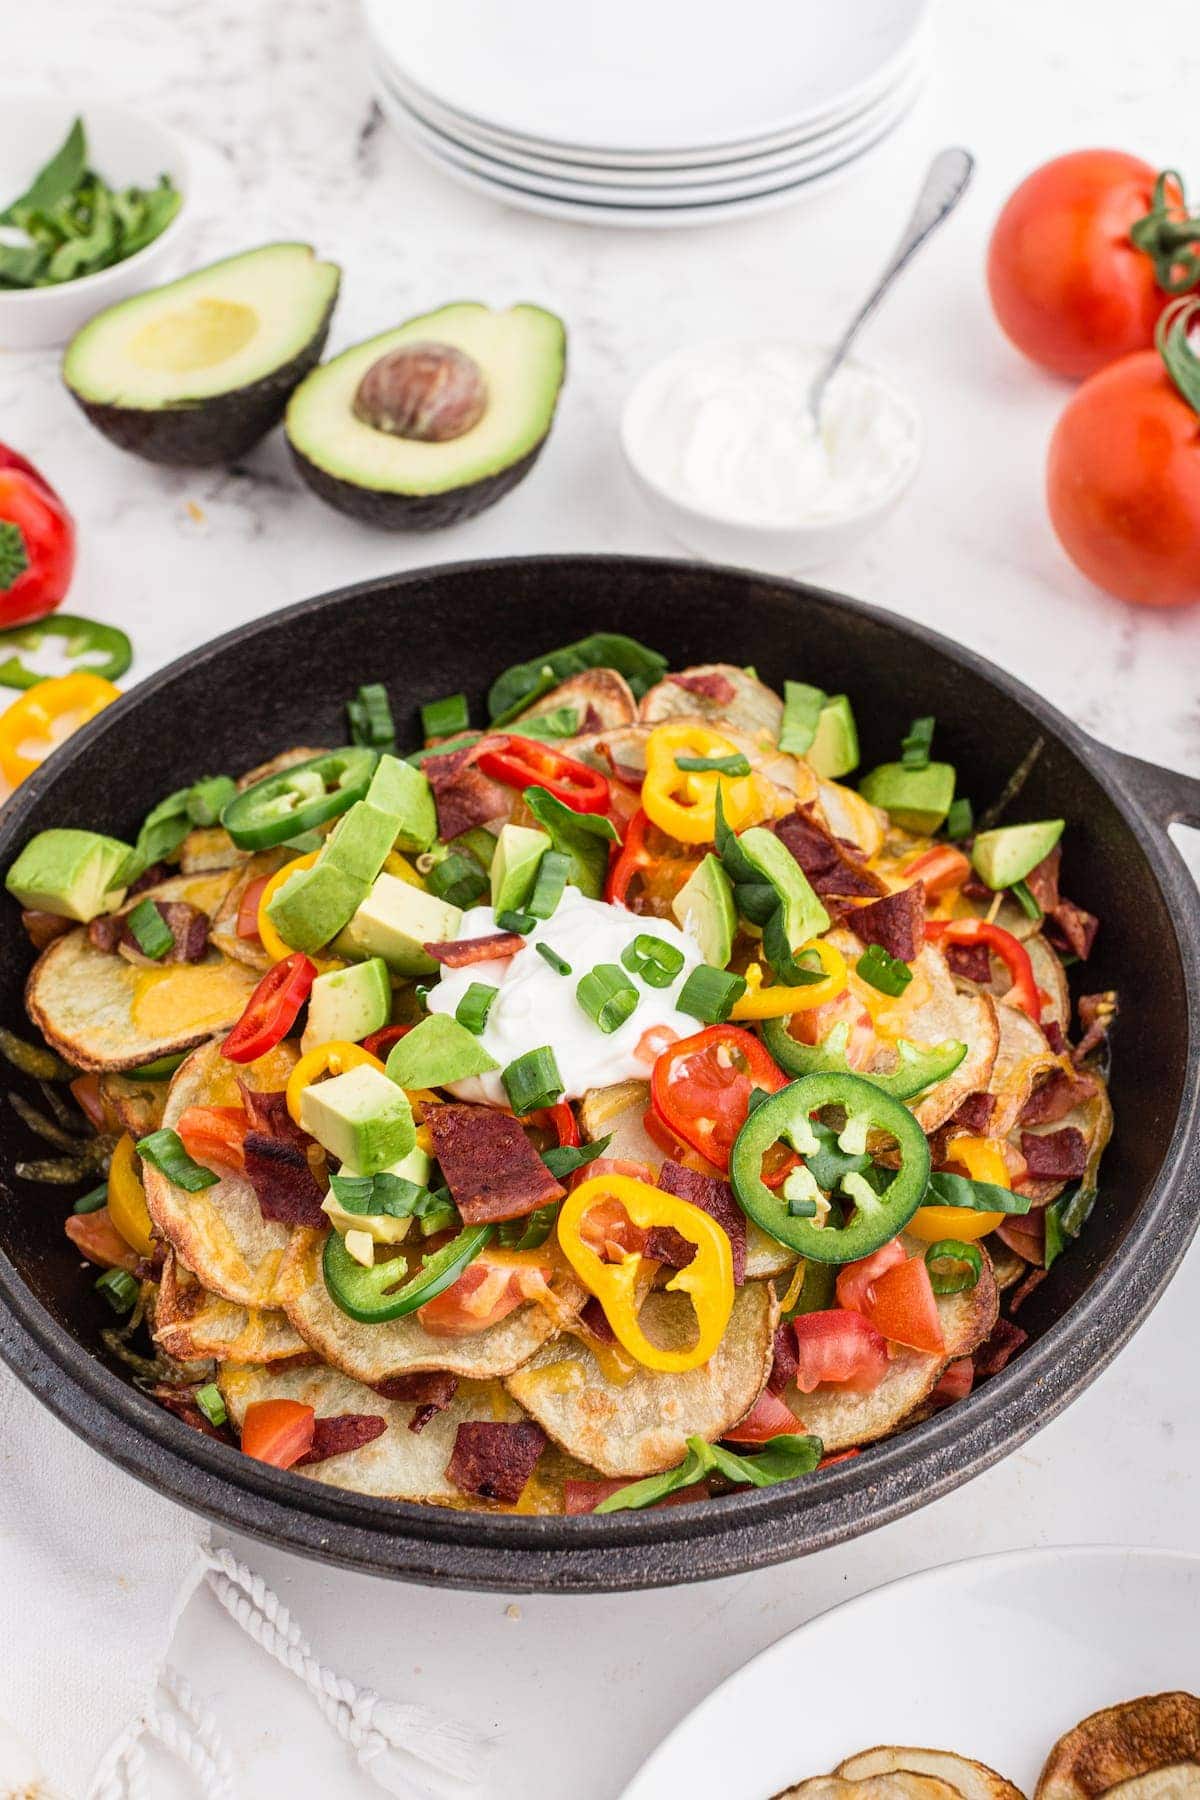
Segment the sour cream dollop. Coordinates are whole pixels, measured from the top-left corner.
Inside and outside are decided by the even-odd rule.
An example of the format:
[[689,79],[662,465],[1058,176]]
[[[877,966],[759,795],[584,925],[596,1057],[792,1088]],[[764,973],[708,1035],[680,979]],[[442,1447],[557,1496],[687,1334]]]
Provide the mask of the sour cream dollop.
[[819,432],[814,428],[807,397],[821,354],[789,341],[725,340],[687,347],[652,369],[631,396],[623,427],[628,452],[644,475],[675,499],[733,524],[784,527],[850,519],[885,503],[909,478],[920,454],[920,420],[913,404],[876,374],[856,364],[844,364],[825,389]]
[[[450,1085],[460,1099],[508,1105],[500,1071],[518,1056],[545,1045],[553,1049],[567,1099],[578,1099],[589,1089],[649,1076],[653,1058],[636,1054],[646,1031],[665,1026],[682,1038],[702,1028],[695,1018],[678,1011],[674,1002],[688,975],[702,960],[694,939],[669,921],[635,915],[624,908],[588,898],[569,885],[552,917],[530,931],[521,950],[513,957],[446,970],[428,996],[429,1011],[452,1015],[472,982],[485,982],[498,988],[479,1041],[500,1066],[497,1070]],[[581,1007],[575,993],[579,980],[599,963],[621,964],[621,952],[641,934],[652,935],[677,948],[685,959],[681,972],[668,988],[652,989],[632,973],[629,978],[639,995],[639,1006],[617,1030],[606,1035]],[[460,941],[482,937],[498,930],[492,907],[481,906],[465,911],[458,935]],[[534,948],[542,941],[570,965],[570,975],[559,975]]]

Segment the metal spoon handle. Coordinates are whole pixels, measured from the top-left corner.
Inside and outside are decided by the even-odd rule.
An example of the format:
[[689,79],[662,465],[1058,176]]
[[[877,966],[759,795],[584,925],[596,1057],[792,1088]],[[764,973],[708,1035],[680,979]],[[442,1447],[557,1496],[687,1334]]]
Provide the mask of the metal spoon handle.
[[877,283],[816,375],[809,389],[809,403],[814,419],[818,421],[825,387],[848,353],[861,328],[877,308],[891,284],[924,242],[955,208],[967,188],[974,169],[974,158],[964,149],[955,147],[940,151],[931,164],[896,250]]

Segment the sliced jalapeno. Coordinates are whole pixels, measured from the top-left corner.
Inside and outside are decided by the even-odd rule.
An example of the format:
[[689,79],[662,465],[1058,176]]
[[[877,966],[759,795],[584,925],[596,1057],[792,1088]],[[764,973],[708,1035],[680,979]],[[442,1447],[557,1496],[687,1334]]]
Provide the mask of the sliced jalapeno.
[[63,637],[65,654],[78,668],[114,682],[127,671],[132,661],[132,644],[126,633],[114,626],[79,616],[59,613],[0,634],[0,685],[24,690],[51,678],[28,667],[19,652],[38,650],[48,637]]
[[365,746],[347,746],[281,770],[234,796],[221,811],[221,823],[239,849],[258,850],[277,845],[340,815],[365,795],[380,755],[377,750]]
[[802,1043],[790,1034],[786,1017],[764,1019],[762,1027],[763,1040],[777,1064],[793,1077],[821,1073],[854,1073],[897,1100],[908,1100],[947,1078],[967,1055],[967,1044],[952,1039],[930,1047],[919,1047],[904,1039],[897,1040],[898,1067],[889,1074],[850,1070],[847,1058],[849,1028],[845,1021],[836,1023],[823,1041],[814,1045]]
[[[824,1072],[802,1077],[774,1093],[752,1111],[734,1143],[728,1170],[735,1195],[746,1216],[777,1240],[815,1262],[839,1264],[863,1258],[897,1235],[916,1211],[926,1191],[930,1169],[930,1151],[922,1128],[904,1105],[868,1079],[847,1073]],[[762,1180],[763,1156],[782,1140],[811,1164],[795,1169],[776,1191]],[[846,1117],[836,1141],[842,1157],[830,1158],[812,1125],[812,1116],[827,1107],[839,1107]],[[892,1138],[901,1160],[897,1171],[873,1162],[867,1145],[872,1132]],[[837,1183],[837,1195],[823,1196],[815,1168]],[[802,1203],[806,1197],[818,1202],[813,1212]]]
[[468,1228],[421,1263],[406,1281],[408,1263],[404,1256],[365,1267],[351,1257],[339,1232],[331,1231],[323,1252],[323,1271],[326,1288],[336,1305],[348,1316],[362,1323],[379,1324],[411,1313],[451,1286],[494,1236],[495,1225],[487,1224]]

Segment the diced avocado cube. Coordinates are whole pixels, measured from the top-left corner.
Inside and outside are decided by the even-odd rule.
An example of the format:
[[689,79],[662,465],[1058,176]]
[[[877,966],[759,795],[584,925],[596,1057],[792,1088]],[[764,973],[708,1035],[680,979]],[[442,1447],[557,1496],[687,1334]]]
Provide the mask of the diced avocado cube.
[[437,835],[437,814],[431,787],[423,771],[402,759],[385,753],[380,759],[365,797],[367,802],[396,819],[394,841],[403,851],[422,852],[429,848]]
[[[344,1233],[354,1230],[366,1232],[375,1243],[392,1244],[401,1242],[409,1231],[412,1221],[411,1217],[396,1217],[381,1213],[360,1214],[345,1210],[331,1188],[322,1203],[322,1208],[336,1229]],[[428,1187],[432,1166],[431,1157],[419,1148],[415,1148],[385,1171],[423,1186]],[[341,1173],[350,1177],[365,1172],[343,1162]]]
[[462,910],[397,877],[382,873],[358,906],[334,948],[357,959],[380,955],[393,971],[406,977],[435,972],[438,963],[423,950],[424,943],[452,941],[457,935],[462,919]]
[[492,906],[495,911],[518,910],[531,892],[542,856],[552,846],[549,834],[539,829],[506,823],[500,831],[490,873]]
[[369,885],[379,873],[396,839],[396,817],[365,799],[353,804],[339,821],[326,842],[321,858],[346,874]]
[[1003,827],[983,832],[975,838],[971,853],[971,861],[977,873],[989,887],[998,890],[1023,880],[1056,846],[1064,830],[1065,820],[1059,819]]
[[711,851],[704,858],[672,902],[672,910],[680,924],[697,942],[703,961],[713,967],[724,968],[728,963],[737,926],[737,916],[731,883],[718,858]]
[[267,913],[277,932],[291,948],[306,952],[315,950],[327,943],[346,925],[370,892],[370,884],[349,874],[322,858],[310,868],[298,871],[287,880],[267,905]]
[[301,1100],[301,1126],[331,1155],[365,1175],[378,1173],[408,1154],[415,1144],[415,1128],[409,1101],[404,1091],[373,1065],[365,1063],[304,1089]]
[[438,1087],[497,1069],[500,1065],[483,1046],[479,1038],[448,1014],[431,1013],[393,1046],[388,1058],[387,1071],[389,1078],[405,1089]]
[[794,952],[811,939],[827,930],[830,922],[828,913],[794,857],[778,837],[764,827],[753,827],[738,836],[737,846],[764,882],[772,888],[779,899],[782,925],[788,948]]
[[849,699],[844,693],[829,697],[820,711],[815,735],[806,754],[807,761],[819,776],[828,780],[840,779],[857,768],[859,760],[859,744],[856,724]]
[[307,1023],[302,1040],[302,1049],[305,1053],[316,1046],[333,1041],[357,1042],[388,1024],[391,1014],[392,990],[387,964],[377,956],[366,961],[318,975],[309,994]]
[[5,886],[21,906],[85,923],[102,913],[114,910],[125,896],[123,887],[114,886],[132,852],[129,844],[86,830],[55,828],[42,831],[29,841],[7,873]]
[[886,811],[892,821],[904,829],[919,835],[929,835],[938,830],[944,821],[954,797],[955,771],[950,764],[931,762],[923,769],[909,768],[898,762],[880,765],[862,778],[858,790],[868,802]]

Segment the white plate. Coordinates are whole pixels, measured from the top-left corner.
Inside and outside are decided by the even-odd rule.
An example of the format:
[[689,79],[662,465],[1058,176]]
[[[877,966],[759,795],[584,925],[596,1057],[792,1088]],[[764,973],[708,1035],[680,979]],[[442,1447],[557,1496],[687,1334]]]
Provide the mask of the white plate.
[[469,166],[464,153],[453,151],[447,141],[420,130],[390,91],[379,85],[376,91],[381,109],[422,158],[461,185],[501,203],[549,217],[591,225],[649,229],[689,227],[721,223],[777,209],[827,191],[871,159],[905,120],[903,114],[876,137],[824,172],[767,186],[743,197],[703,203],[659,205],[621,202],[603,203],[557,198],[533,184],[535,177],[507,178],[481,174]]
[[370,33],[409,79],[450,108],[483,125],[552,144],[627,154],[693,151],[795,131],[866,94],[908,50],[929,0],[856,0],[854,5],[829,6],[828,0],[755,0],[752,28],[732,28],[727,0],[606,0],[605,6],[563,6],[559,0],[522,0],[519,6],[496,5],[496,0],[362,0]]
[[393,64],[376,63],[376,81],[388,88],[402,110],[410,116],[416,128],[445,143],[451,155],[458,151],[480,173],[514,178],[561,197],[619,204],[626,199],[668,204],[679,200],[720,199],[777,185],[780,178],[813,174],[842,161],[859,144],[872,141],[911,105],[927,72],[924,56],[907,61],[902,76],[879,99],[830,131],[813,134],[782,150],[682,168],[646,167],[634,169],[571,162],[537,155],[489,140],[428,103],[394,74]]
[[721,1685],[685,1719],[645,1763],[619,1800],[660,1800],[677,1794],[691,1800],[763,1800],[807,1776],[824,1773],[857,1750],[885,1743],[949,1749],[989,1764],[1032,1796],[1043,1761],[1057,1738],[1092,1711],[1125,1700],[1174,1688],[1200,1693],[1200,1557],[1158,1550],[1079,1547],[1023,1551],[961,1562],[895,1582],[827,1612],[766,1650]]

